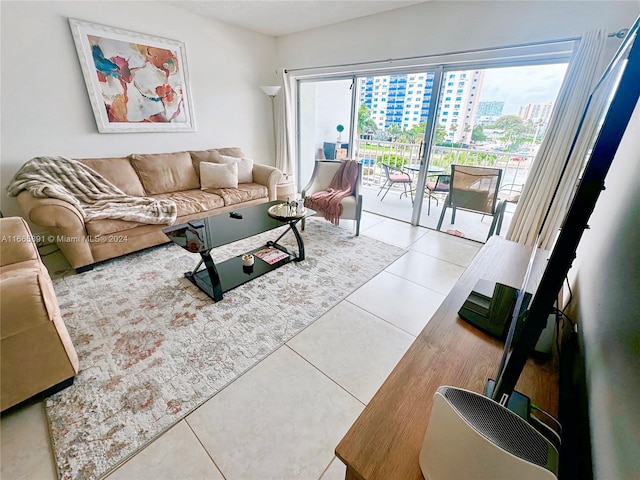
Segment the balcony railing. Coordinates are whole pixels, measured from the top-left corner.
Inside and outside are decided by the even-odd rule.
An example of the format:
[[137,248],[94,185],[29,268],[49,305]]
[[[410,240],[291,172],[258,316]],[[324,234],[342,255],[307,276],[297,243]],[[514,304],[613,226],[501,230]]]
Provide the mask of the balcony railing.
[[[467,148],[459,148],[435,146],[432,150],[430,158],[430,165],[442,168],[445,173],[450,173],[450,165],[490,166],[503,169],[502,184],[501,189],[509,191],[519,191],[525,182],[534,157],[534,154],[525,154]],[[420,164],[421,144],[404,143],[357,139],[353,153],[353,157],[363,161],[363,186],[378,187],[383,184],[385,180],[381,165],[382,163],[401,169],[408,164]]]

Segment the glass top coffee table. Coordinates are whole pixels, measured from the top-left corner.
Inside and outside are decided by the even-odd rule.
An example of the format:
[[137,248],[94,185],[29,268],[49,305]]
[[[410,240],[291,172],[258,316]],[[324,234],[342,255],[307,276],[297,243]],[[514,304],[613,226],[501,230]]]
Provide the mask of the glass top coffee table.
[[[286,204],[280,201],[273,201],[212,216],[206,218],[164,228],[163,232],[175,243],[190,252],[200,254],[201,259],[193,271],[184,273],[186,278],[216,301],[222,300],[224,293],[234,288],[292,261],[301,262],[305,257],[304,244],[296,225],[303,218],[314,215],[315,211],[307,209],[297,214],[295,209],[287,208]],[[290,226],[275,241],[271,241],[250,251],[217,264],[211,259],[210,252],[214,248],[259,234],[287,224]],[[293,251],[277,243],[290,231],[294,233],[299,251]]]

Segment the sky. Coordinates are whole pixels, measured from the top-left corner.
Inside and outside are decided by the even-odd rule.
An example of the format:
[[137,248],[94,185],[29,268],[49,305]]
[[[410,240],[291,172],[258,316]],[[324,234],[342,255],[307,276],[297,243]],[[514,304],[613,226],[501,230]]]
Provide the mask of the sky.
[[497,68],[486,69],[479,102],[492,101],[505,101],[503,115],[518,114],[520,106],[528,104],[544,103],[555,100],[566,71],[567,64],[544,65]]

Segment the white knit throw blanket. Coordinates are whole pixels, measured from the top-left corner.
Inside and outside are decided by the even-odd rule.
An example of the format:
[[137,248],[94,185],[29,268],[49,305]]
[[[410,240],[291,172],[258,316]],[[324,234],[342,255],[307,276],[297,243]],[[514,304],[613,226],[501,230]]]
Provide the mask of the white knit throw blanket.
[[134,222],[150,224],[172,224],[176,221],[177,209],[175,202],[165,199],[157,199],[149,197],[137,197],[128,195],[111,183],[102,175],[78,161],[62,157],[51,157],[47,156],[34,158],[25,163],[8,185],[7,191],[10,196],[16,196],[23,190],[27,190],[35,197],[51,197],[71,203],[82,213],[86,221],[105,219],[119,219]]

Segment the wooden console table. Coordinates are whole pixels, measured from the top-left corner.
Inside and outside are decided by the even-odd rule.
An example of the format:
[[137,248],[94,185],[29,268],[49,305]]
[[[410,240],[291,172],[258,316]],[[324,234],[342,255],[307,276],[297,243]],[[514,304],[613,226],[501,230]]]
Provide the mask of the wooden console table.
[[[398,364],[336,448],[336,455],[347,465],[346,480],[420,480],[424,478],[420,469],[418,459],[431,411],[434,392],[442,385],[455,386],[482,393],[487,378],[494,378],[502,354],[502,343],[477,330],[458,318],[457,312],[479,278],[486,279],[517,287],[521,285],[531,249],[494,235],[479,252]],[[558,409],[558,380],[557,365],[551,361],[540,363],[530,359],[517,386],[517,390],[529,396],[535,404],[557,417]],[[546,260],[543,255],[538,255],[532,273],[531,280],[536,286],[542,274]]]

